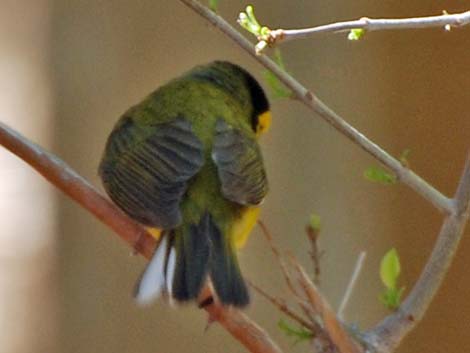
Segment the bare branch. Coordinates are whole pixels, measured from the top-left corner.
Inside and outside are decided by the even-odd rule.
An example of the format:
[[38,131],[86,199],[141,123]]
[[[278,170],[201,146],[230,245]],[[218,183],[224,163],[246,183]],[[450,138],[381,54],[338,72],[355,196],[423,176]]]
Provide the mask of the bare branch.
[[349,124],[291,76],[280,68],[265,55],[258,55],[253,45],[221,17],[212,12],[195,0],[180,0],[186,5],[199,14],[220,30],[279,78],[281,82],[293,92],[294,96],[343,134],[393,171],[399,180],[410,187],[440,210],[449,215],[444,223],[433,252],[420,279],[411,293],[397,313],[388,317],[366,336],[368,342],[374,345],[380,352],[388,352],[397,345],[423,315],[442,280],[444,274],[451,261],[467,219],[467,203],[470,192],[470,183],[465,175],[470,174],[467,166],[456,196],[460,201],[456,203],[441,193],[417,175],[370,140]]
[[309,305],[300,294],[294,284],[294,281],[286,265],[284,258],[279,250],[274,243],[272,236],[267,226],[260,220],[258,220],[258,224],[260,225],[262,232],[270,246],[273,253],[275,255],[280,267],[285,281],[287,286],[288,287],[297,303],[304,313],[309,319],[313,326],[317,325],[315,318],[316,312],[314,312],[314,308],[310,307]]
[[288,305],[285,300],[275,297],[271,295],[252,282],[248,281],[251,287],[256,290],[259,294],[269,301],[282,312],[301,325],[309,330],[313,333],[316,333],[319,329],[318,325],[313,325],[305,320],[299,315],[292,310]]
[[395,19],[376,19],[364,17],[358,20],[346,21],[317,26],[309,28],[297,29],[290,29],[286,30],[282,29],[271,30],[269,37],[270,37],[269,44],[271,45],[291,40],[301,39],[320,34],[331,33],[338,33],[358,29],[362,29],[368,31],[391,30],[417,29],[440,27],[447,29],[464,26],[470,24],[470,11],[456,14],[446,14],[435,16]]
[[147,233],[145,229],[130,219],[105,197],[101,195],[97,189],[66,164],[54,155],[48,152],[19,134],[19,133],[0,122],[0,144],[23,160],[59,189],[94,215],[100,220],[112,229],[126,242],[147,258],[151,257],[156,244],[155,239]]
[[[155,239],[142,227],[129,218],[107,199],[95,188],[65,163],[58,158],[22,136],[17,132],[0,122],[0,144],[26,162],[49,181],[113,230],[118,235],[138,252],[147,258],[152,256],[156,243]],[[216,320],[249,350],[254,353],[283,353],[280,349],[271,339],[266,332],[241,311],[231,308],[224,307],[214,303],[203,308],[209,313],[210,318]]]
[[328,303],[322,296],[296,259],[291,258],[293,265],[296,270],[299,277],[299,282],[313,307],[318,311],[323,320],[326,332],[327,332],[332,342],[338,349],[339,353],[359,353],[364,351],[355,341],[351,339],[348,333],[339,321],[334,311],[333,311]]
[[320,266],[320,260],[322,253],[318,248],[318,244],[319,230],[313,228],[312,226],[308,225],[306,228],[306,233],[310,242],[311,248],[309,252],[313,265],[313,271],[314,269],[313,278],[313,282],[318,286],[320,282],[320,275],[321,271]]
[[307,106],[340,132],[378,160],[394,172],[399,180],[410,187],[441,211],[448,214],[453,212],[453,205],[450,199],[441,193],[412,171],[404,166],[397,160],[349,124],[340,116],[323,103],[321,100],[303,86],[291,76],[280,68],[276,63],[264,55],[256,55],[254,45],[222,18],[195,0],[179,0],[184,4],[196,12],[225,34],[237,44],[251,55],[264,66],[275,74],[283,84],[293,92],[296,98]]
[[272,251],[278,261],[286,283],[288,287],[294,295],[299,296],[291,278],[291,276],[283,258],[279,250],[274,243],[272,236],[269,230],[262,220],[258,220],[258,223],[261,228],[262,232],[271,248]]
[[356,283],[363,266],[364,261],[366,256],[366,252],[362,251],[358,257],[354,270],[346,290],[338,310],[337,315],[340,320],[343,320],[343,314],[346,307],[348,303]]
[[469,216],[470,200],[470,155],[469,155],[455,195],[455,212],[447,217],[444,222],[433,250],[423,270],[419,279],[406,299],[396,312],[388,316],[372,330],[365,335],[366,340],[374,345],[378,352],[391,352],[399,343],[417,324],[423,317],[440,286],[453,258]]
[[[453,257],[468,218],[470,203],[470,158],[468,160],[454,200],[448,198],[359,132],[333,111],[308,90],[264,55],[257,56],[252,44],[225,21],[195,0],[180,0],[185,4],[200,14],[233,40],[263,65],[274,73],[293,93],[295,97],[320,116],[339,131],[394,172],[399,179],[447,215],[432,253],[419,279],[408,297],[396,312],[386,318],[375,328],[367,333],[365,337],[378,352],[388,352],[395,348],[402,339],[422,318],[443,279]],[[0,143],[25,160],[54,184],[113,229],[126,241],[147,257],[151,255],[156,242],[141,227],[129,219],[82,178],[54,156],[43,151],[36,145],[28,142],[18,134],[0,123]],[[212,304],[205,309],[235,337],[253,352],[266,352],[279,353],[280,349],[270,339],[265,332],[240,311]],[[318,292],[299,264],[296,268],[302,288],[312,304],[321,314],[331,339],[337,346],[340,352],[362,352],[360,348],[349,337],[331,309]]]
[[[382,351],[388,351],[399,343],[400,337],[404,337],[423,315],[441,282],[442,278],[450,263],[468,217],[468,202],[470,182],[466,180],[469,174],[468,165],[456,196],[460,202],[454,206],[454,201],[441,193],[362,134],[349,124],[291,76],[280,68],[271,60],[264,55],[258,55],[253,45],[223,19],[205,7],[195,0],[180,0],[186,5],[199,14],[224,33],[280,79],[293,93],[295,97],[315,112],[344,135],[350,139],[393,171],[399,180],[410,187],[441,211],[448,214],[430,259],[412,293],[405,301],[403,305],[397,313],[385,319],[368,337],[370,342],[375,343],[376,348]],[[333,313],[328,319],[332,332],[340,326]],[[307,285],[305,289],[314,302],[316,291],[311,291]]]
[[[218,305],[214,302],[213,304],[203,307],[209,314],[209,323],[215,321],[222,325],[231,335],[245,346],[250,352],[263,353],[283,353],[277,345],[270,337],[265,330],[258,325],[252,320],[242,311],[235,308]],[[203,290],[201,296],[206,298],[210,293],[210,289],[207,285]]]

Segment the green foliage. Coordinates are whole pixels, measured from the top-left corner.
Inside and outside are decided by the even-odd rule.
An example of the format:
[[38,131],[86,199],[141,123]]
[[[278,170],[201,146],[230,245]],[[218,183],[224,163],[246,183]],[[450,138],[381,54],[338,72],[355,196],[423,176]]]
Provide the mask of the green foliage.
[[[253,6],[249,5],[245,8],[245,12],[240,12],[238,19],[238,23],[245,29],[254,35],[258,40],[256,47],[256,52],[260,53],[268,44],[271,30],[265,26],[261,26],[255,16]],[[285,86],[270,70],[264,70],[262,73],[267,84],[270,88],[275,99],[276,98],[286,98],[292,96],[292,92],[288,89]],[[280,50],[277,47],[274,51],[273,59],[283,71],[286,71]]]
[[321,221],[320,216],[314,213],[312,213],[309,220],[309,226],[314,230],[318,232],[320,231],[321,227]]
[[[390,173],[379,167],[372,166],[364,171],[364,177],[369,180],[373,182],[377,182],[386,185],[391,185],[395,184],[399,181],[396,176]],[[409,161],[408,159],[411,152],[411,149],[404,149],[398,158],[400,162],[404,167],[409,168]]]
[[366,31],[363,29],[352,29],[348,34],[348,40],[353,41],[357,41],[361,39],[365,34]]
[[395,248],[393,248],[387,252],[382,259],[380,267],[380,276],[381,280],[385,287],[384,292],[380,296],[380,300],[387,308],[391,309],[395,309],[399,307],[401,297],[405,288],[404,287],[398,288],[397,285],[398,278],[401,272],[401,268],[398,253]]
[[409,167],[409,162],[408,158],[411,152],[411,150],[409,149],[404,149],[399,158],[400,163],[404,166],[407,167]]
[[245,12],[240,12],[238,19],[238,23],[245,29],[254,35],[260,40],[269,36],[270,28],[260,25],[256,18],[254,14],[254,9],[252,5],[248,5],[245,10]]
[[[285,86],[270,70],[263,70],[262,74],[267,84],[270,88],[275,99],[284,98],[288,98],[292,96],[292,92],[287,88]],[[280,49],[276,48],[275,47],[273,59],[282,70],[286,72],[285,66]]]
[[302,327],[298,328],[292,326],[285,321],[281,319],[280,319],[278,323],[278,328],[286,334],[286,336],[295,338],[294,339],[294,345],[300,342],[309,340],[313,338],[314,336],[312,332]]
[[255,47],[256,54],[259,54],[267,47],[270,40],[270,35],[271,31],[268,27],[260,25],[255,16],[253,6],[247,5],[245,12],[240,13],[237,21],[242,27],[257,37],[258,42]]
[[405,287],[401,287],[400,289],[387,289],[381,294],[379,298],[380,300],[388,309],[395,310],[399,307],[401,300],[402,295],[404,291]]
[[370,181],[380,183],[384,185],[392,185],[397,183],[397,177],[394,175],[390,173],[379,167],[374,166],[370,166],[372,167],[367,168],[364,173],[364,177]]
[[396,288],[397,280],[400,274],[401,268],[399,259],[398,254],[395,248],[393,248],[387,252],[382,259],[380,267],[380,276],[383,283],[387,288]]
[[214,12],[217,12],[219,1],[220,0],[209,0],[209,4],[208,5],[210,9]]

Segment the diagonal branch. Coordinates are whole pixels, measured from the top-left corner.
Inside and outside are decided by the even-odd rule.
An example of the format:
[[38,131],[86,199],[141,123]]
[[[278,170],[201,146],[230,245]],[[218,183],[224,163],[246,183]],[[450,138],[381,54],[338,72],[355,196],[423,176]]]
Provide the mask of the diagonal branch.
[[305,328],[309,330],[313,333],[317,333],[318,329],[317,325],[313,325],[305,320],[298,314],[292,309],[289,306],[284,299],[277,298],[271,295],[261,288],[252,282],[248,281],[251,287],[256,290],[259,294],[269,301],[282,312],[298,323]]
[[314,318],[317,313],[315,312],[314,308],[310,306],[308,302],[306,302],[299,292],[295,285],[291,274],[280,251],[274,243],[273,238],[269,230],[262,220],[258,220],[258,223],[261,228],[262,232],[270,246],[272,251],[276,258],[278,262],[285,281],[287,286],[291,292],[295,300],[299,306],[310,320],[313,326],[318,326]]
[[151,257],[156,244],[155,239],[147,233],[145,229],[130,219],[105,197],[92,185],[61,160],[54,155],[46,151],[39,146],[30,141],[0,121],[0,144],[27,163],[51,183],[98,218],[100,220],[112,229],[126,242],[147,258]]
[[317,97],[291,76],[280,68],[277,64],[268,57],[264,55],[256,55],[254,45],[222,18],[195,0],[179,0],[184,4],[196,12],[225,34],[264,66],[275,74],[283,84],[291,90],[296,98],[325,120],[340,132],[378,160],[394,172],[399,180],[411,188],[441,211],[448,214],[453,213],[453,206],[452,201],[408,168],[404,166],[396,159],[389,154],[348,123],[340,116],[332,110]]
[[306,228],[306,233],[310,243],[311,248],[309,252],[313,265],[313,281],[316,285],[320,285],[320,271],[321,273],[320,264],[320,259],[323,254],[324,253],[320,251],[318,246],[319,230],[314,228],[309,224]]
[[340,320],[343,320],[343,314],[351,296],[362,269],[366,255],[366,251],[362,251],[358,257],[354,270],[351,277],[344,295],[338,308],[337,315]]
[[360,353],[364,350],[355,341],[351,339],[349,335],[326,300],[322,296],[299,263],[293,258],[291,258],[293,265],[296,270],[299,277],[299,282],[311,304],[318,312],[321,317],[322,317],[326,332],[327,332],[332,342],[338,349],[339,353]]
[[390,315],[365,335],[367,341],[373,344],[378,352],[388,352],[393,350],[398,344],[419,322],[423,317],[446,274],[457,248],[469,216],[470,202],[470,155],[468,155],[465,167],[454,199],[456,211],[445,219],[432,252],[418,280],[410,293],[397,312]]
[[333,111],[291,76],[280,68],[265,55],[257,55],[254,46],[222,18],[215,14],[195,0],[180,0],[187,6],[196,12],[224,33],[265,67],[273,72],[293,93],[295,97],[319,115],[331,125],[393,171],[399,180],[410,187],[441,211],[447,214],[433,251],[418,281],[409,295],[397,312],[389,316],[365,335],[365,339],[379,352],[389,352],[394,349],[407,333],[420,321],[435,295],[452,260],[467,221],[470,205],[470,157],[467,163],[454,199],[450,199],[441,193],[362,134]]
[[[22,136],[17,132],[0,121],[0,144],[26,162],[49,181],[113,230],[118,235],[138,252],[147,258],[152,256],[156,243],[155,239],[141,226],[130,219],[88,182],[63,161]],[[221,306],[214,303],[205,307],[211,319],[217,321],[249,350],[254,353],[282,353],[279,347],[271,339],[266,332],[241,311]]]

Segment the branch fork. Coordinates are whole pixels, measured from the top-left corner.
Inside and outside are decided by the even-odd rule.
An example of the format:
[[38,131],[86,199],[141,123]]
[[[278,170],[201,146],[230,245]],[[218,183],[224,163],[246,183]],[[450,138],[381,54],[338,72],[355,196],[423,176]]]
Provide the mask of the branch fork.
[[[313,94],[266,56],[257,54],[253,45],[223,19],[195,0],[179,0],[223,32],[276,76],[291,90],[300,101],[343,134],[394,172],[399,179],[444,213],[445,219],[433,250],[419,279],[400,308],[363,335],[366,344],[372,346],[377,352],[388,353],[395,349],[403,339],[423,317],[439,287],[453,258],[469,216],[470,204],[470,155],[468,158],[454,198],[448,198],[437,190],[350,125]],[[142,227],[130,219],[89,183],[63,162],[0,122],[0,144],[25,161],[57,187],[111,228],[122,238],[148,259],[152,255],[156,242]],[[295,259],[290,259],[296,278],[292,278],[285,263],[281,258],[280,263],[286,282],[299,306],[311,324],[313,328],[324,327],[329,338],[340,353],[360,353],[365,349],[351,338],[338,318],[320,294],[315,286]],[[226,308],[214,303],[205,307],[211,318],[215,319],[250,351],[254,353],[281,353],[280,349],[270,338],[266,332],[239,310]],[[383,21],[382,26],[375,29],[421,28],[443,26],[462,26],[470,23],[470,10],[461,14],[436,16],[429,18],[394,20],[378,20],[368,19],[361,24],[371,30],[373,21]],[[326,32],[358,28],[356,20],[325,26],[309,32]],[[322,317],[323,327],[314,319],[318,316]],[[286,41],[289,33],[286,29],[283,34]],[[274,254],[281,254],[274,246]],[[301,35],[307,35],[309,30],[305,30]]]
[[[351,32],[347,39],[354,40],[358,40],[367,32],[387,30],[419,29],[440,27],[447,31],[470,24],[470,11],[460,13],[452,14],[443,11],[443,14],[435,16],[393,19],[379,19],[363,17],[357,20],[337,22],[308,28],[294,29],[271,29],[267,27],[258,26],[264,30],[255,32],[253,28],[246,28],[257,37],[258,42],[255,48],[258,55],[267,47],[273,47],[284,42],[293,40],[302,39],[321,34]],[[250,10],[251,14],[250,19],[255,20],[252,7]]]

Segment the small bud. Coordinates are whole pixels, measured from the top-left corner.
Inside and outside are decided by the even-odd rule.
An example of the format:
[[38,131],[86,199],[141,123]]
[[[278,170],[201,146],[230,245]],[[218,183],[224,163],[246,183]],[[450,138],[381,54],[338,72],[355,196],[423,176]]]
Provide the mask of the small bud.
[[348,40],[353,41],[357,41],[361,39],[365,34],[365,30],[363,29],[353,29],[349,32],[348,36]]
[[268,46],[268,43],[266,41],[262,40],[263,41],[260,41],[256,44],[255,49],[256,55],[261,55],[263,50]]
[[310,216],[309,223],[309,225],[312,229],[316,231],[320,231],[321,227],[321,221],[320,216],[314,213]]

